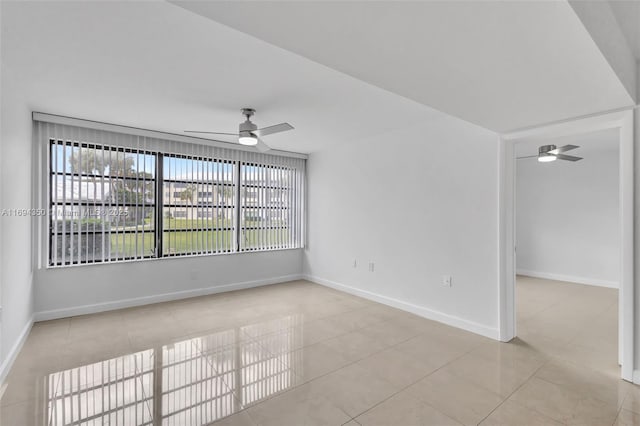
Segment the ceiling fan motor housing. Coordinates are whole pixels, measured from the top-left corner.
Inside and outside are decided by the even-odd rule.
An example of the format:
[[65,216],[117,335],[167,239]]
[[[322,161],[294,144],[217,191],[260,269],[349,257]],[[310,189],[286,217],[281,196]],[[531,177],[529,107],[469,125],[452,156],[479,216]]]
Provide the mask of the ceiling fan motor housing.
[[247,134],[257,130],[257,125],[251,122],[250,118],[255,112],[255,110],[250,108],[242,108],[242,112],[246,117],[246,121],[240,123],[239,128],[239,132],[240,136],[250,136]]
[[548,152],[553,150],[557,148],[556,147],[555,145],[544,145],[539,147],[539,154],[547,154]]

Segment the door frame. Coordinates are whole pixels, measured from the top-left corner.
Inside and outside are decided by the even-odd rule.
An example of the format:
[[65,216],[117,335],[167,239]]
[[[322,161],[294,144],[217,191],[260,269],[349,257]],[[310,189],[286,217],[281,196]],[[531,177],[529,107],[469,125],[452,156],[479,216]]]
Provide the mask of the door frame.
[[516,131],[504,134],[500,137],[499,218],[499,339],[505,343],[517,336],[515,309],[515,197],[516,165],[514,144],[532,139],[551,138],[616,128],[619,132],[619,191],[620,243],[619,316],[618,330],[619,336],[619,363],[621,367],[621,376],[624,380],[633,381],[634,363],[634,311],[635,307],[634,280],[634,110],[631,108],[594,115]]

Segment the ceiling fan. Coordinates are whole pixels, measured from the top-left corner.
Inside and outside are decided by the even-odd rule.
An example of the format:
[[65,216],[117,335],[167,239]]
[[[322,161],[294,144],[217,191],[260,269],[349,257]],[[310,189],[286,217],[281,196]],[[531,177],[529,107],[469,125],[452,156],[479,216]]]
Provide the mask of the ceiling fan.
[[580,157],[562,154],[562,153],[579,148],[579,146],[569,144],[560,147],[556,147],[556,145],[543,145],[539,147],[538,151],[538,155],[526,156],[521,157],[517,157],[517,159],[521,159],[537,157],[539,162],[549,162],[554,161],[558,159],[561,160],[576,162],[584,158]]
[[262,141],[261,137],[294,129],[295,128],[288,123],[282,123],[260,129],[251,121],[251,117],[256,113],[255,109],[249,108],[241,108],[242,114],[246,117],[245,121],[240,123],[238,133],[230,133],[203,131],[194,131],[186,130],[185,133],[194,133],[205,134],[224,135],[237,136],[239,144],[250,146],[255,146],[260,152],[265,152],[271,149],[267,144]]

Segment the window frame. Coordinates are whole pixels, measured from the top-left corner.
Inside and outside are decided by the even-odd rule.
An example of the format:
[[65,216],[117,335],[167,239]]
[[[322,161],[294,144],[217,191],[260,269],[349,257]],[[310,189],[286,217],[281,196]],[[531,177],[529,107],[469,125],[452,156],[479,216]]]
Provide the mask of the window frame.
[[[125,256],[113,258],[94,258],[69,262],[54,258],[53,240],[60,234],[54,233],[54,217],[50,213],[47,221],[47,241],[46,268],[53,268],[165,259],[172,258],[221,255],[268,251],[294,250],[304,247],[302,232],[298,237],[296,229],[304,220],[304,201],[295,194],[291,199],[291,203],[286,209],[291,212],[286,228],[291,234],[290,243],[282,246],[256,247],[242,247],[241,240],[248,227],[242,225],[247,211],[251,212],[253,206],[244,206],[246,200],[242,201],[245,177],[243,173],[243,166],[262,167],[266,169],[273,167],[290,172],[286,186],[278,186],[277,189],[295,192],[297,188],[292,182],[296,173],[303,173],[304,179],[304,170],[252,160],[218,158],[214,156],[188,155],[152,149],[135,149],[115,144],[95,143],[52,136],[46,138],[47,150],[51,160],[47,162],[47,180],[49,187],[47,194],[47,204],[51,213],[55,207],[79,204],[65,200],[54,202],[54,190],[53,177],[57,175],[65,179],[69,176],[124,179],[129,179],[123,176],[97,175],[82,173],[70,173],[57,170],[54,166],[53,150],[56,145],[69,146],[82,149],[98,149],[153,156],[155,165],[153,180],[145,178],[139,180],[154,182],[154,191],[152,203],[145,203],[144,207],[152,207],[154,229],[146,231],[153,236],[153,253],[139,256]],[[165,253],[164,234],[173,230],[165,229],[164,207],[165,189],[170,195],[174,189],[165,187],[165,182],[174,182],[176,179],[164,179],[164,161],[166,157],[182,158],[191,161],[210,161],[215,164],[233,164],[233,177],[230,183],[222,185],[231,187],[235,190],[232,195],[233,205],[223,208],[230,209],[233,220],[232,226],[220,228],[216,224],[215,231],[232,231],[231,238],[232,247],[228,250],[219,249],[212,251],[193,250],[183,253]],[[215,189],[211,189],[211,196],[206,197],[205,204],[213,203]],[[199,211],[201,206],[199,202],[191,206],[187,204],[183,207],[192,207]],[[184,230],[196,232],[205,230],[197,227]],[[111,232],[93,231],[111,237]],[[211,181],[202,180],[201,184],[212,185]],[[255,185],[256,192],[262,189],[259,185]],[[193,220],[197,223],[201,219],[199,216]],[[63,161],[67,161],[66,154],[63,154]],[[121,233],[134,233],[134,230]],[[275,208],[267,207],[269,212]],[[206,221],[208,215],[201,218]],[[266,190],[272,188],[264,186]]]

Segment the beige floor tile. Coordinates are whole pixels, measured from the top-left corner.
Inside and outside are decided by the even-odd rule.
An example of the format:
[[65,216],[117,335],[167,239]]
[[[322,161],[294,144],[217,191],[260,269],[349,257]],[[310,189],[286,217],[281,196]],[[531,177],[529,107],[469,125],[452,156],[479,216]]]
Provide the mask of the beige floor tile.
[[470,355],[509,366],[519,370],[525,370],[536,369],[546,362],[550,358],[546,355],[538,351],[519,338],[516,338],[509,342],[499,342],[495,341],[486,343],[471,351]]
[[69,330],[70,318],[64,318],[62,319],[38,322],[34,324],[29,335],[28,341],[31,340],[35,343],[43,343],[47,345],[58,342],[62,342],[67,339]]
[[629,384],[628,391],[623,404],[623,408],[627,410],[632,411],[640,415],[640,386],[634,385]]
[[[173,402],[163,401],[163,409],[180,411],[180,401],[189,401],[199,407],[200,401],[214,396],[216,411],[206,418],[198,408],[188,409],[173,419],[182,424],[200,424],[222,417],[220,424],[293,424],[359,424],[356,415],[365,424],[448,424],[453,420],[471,425],[484,419],[484,424],[553,424],[553,420],[578,424],[614,424],[637,424],[640,413],[640,388],[621,381],[617,362],[617,291],[554,281],[518,277],[518,338],[509,343],[501,343],[399,310],[318,285],[300,281],[193,298],[35,324],[3,387],[0,402],[0,424],[21,425],[46,424],[48,399],[78,383],[79,372],[139,357],[112,375],[84,377],[79,381],[101,383],[134,372],[144,395],[151,395],[158,383],[171,387]],[[149,401],[137,402],[135,391],[126,398],[150,416]],[[502,401],[512,391],[509,401]]]
[[[345,326],[329,318],[327,318],[299,324],[297,322],[293,323],[288,327],[283,325],[278,331],[266,334],[262,334],[251,329],[247,331],[249,335],[256,336],[253,338],[274,353],[289,352],[295,350],[334,338],[350,332]],[[246,331],[243,327],[243,331]]]
[[241,411],[241,412],[228,416],[214,422],[212,423],[216,426],[257,426],[256,424],[246,411]]
[[640,414],[632,411],[621,409],[616,419],[614,426],[636,426],[640,425]]
[[401,327],[418,335],[430,332],[445,331],[445,326],[434,321],[406,312],[402,312],[389,319],[388,321],[394,324],[400,325]]
[[389,348],[358,361],[357,364],[377,376],[395,385],[399,388],[403,388],[418,381],[439,368],[435,365],[431,365],[427,362],[416,359],[394,348]]
[[452,425],[450,426],[460,425],[460,423],[440,412],[431,406],[417,399],[406,392],[400,392],[356,418],[355,420],[362,426],[387,426],[392,425],[415,426],[427,426],[436,425],[443,426]]
[[143,350],[156,347],[160,347],[166,344],[170,344],[174,342],[182,340],[189,336],[182,325],[174,322],[161,324],[157,326],[151,326],[143,328],[128,328],[127,332],[130,344],[133,351]]
[[265,401],[248,409],[247,411],[252,420],[258,425],[290,426],[307,425],[340,425],[349,421],[351,417],[329,400],[312,392],[309,386],[305,385]]
[[383,321],[388,321],[405,317],[411,315],[404,311],[385,305],[377,303],[370,302],[370,304],[362,309],[363,312],[369,313],[377,317]]
[[6,406],[0,406],[0,425],[15,426],[39,426],[47,424],[47,413],[46,409],[42,408],[42,405],[38,404],[33,400],[29,400]]
[[128,337],[121,335],[115,336],[101,335],[91,338],[87,338],[80,340],[70,341],[66,343],[60,359],[60,368],[62,370],[79,366],[90,364],[108,359],[114,358],[134,352],[131,345]]
[[279,359],[288,366],[292,367],[298,379],[299,383],[304,383],[316,378],[332,372],[352,363],[352,361],[336,350],[322,343],[318,343],[289,353],[288,356]]
[[382,322],[362,328],[359,331],[375,340],[377,340],[388,346],[392,346],[415,337],[421,333],[411,328],[406,327],[402,324],[392,320],[389,321]]
[[441,366],[446,364],[461,356],[467,352],[468,348],[449,343],[446,338],[436,338],[425,335],[421,335],[396,345],[394,348],[419,360],[435,366]]
[[25,344],[16,359],[11,369],[11,373],[38,375],[44,375],[52,373],[58,370],[66,348],[66,341],[64,344],[47,347],[34,347],[33,345]]
[[560,426],[562,424],[535,411],[529,409],[524,406],[509,400],[507,400],[492,412],[485,420],[480,423],[481,426],[511,426],[515,425],[524,426]]
[[92,338],[98,335],[110,335],[124,333],[124,325],[123,318],[119,310],[101,313],[72,317],[69,322],[68,335],[68,340],[81,340],[87,338]]
[[534,377],[519,389],[509,399],[524,406],[564,424],[596,425],[613,424],[618,411],[616,404],[607,403],[572,390]]
[[285,314],[263,321],[261,321],[242,326],[241,329],[243,333],[252,338],[260,338],[289,332],[293,329],[304,326],[303,314]]
[[538,367],[525,368],[521,365],[519,369],[511,366],[507,363],[502,363],[488,360],[471,354],[467,354],[453,361],[449,364],[442,368],[442,370],[453,374],[463,378],[504,398],[508,396],[531,377]]
[[518,337],[522,342],[533,350],[547,357],[563,357],[566,353],[566,349],[569,343],[568,340],[555,340],[544,335],[525,331],[518,330]]
[[383,322],[383,320],[376,314],[370,311],[361,309],[344,312],[330,317],[331,320],[341,324],[350,331],[352,331]]
[[576,364],[560,361],[551,361],[536,372],[536,377],[571,390],[582,395],[601,400],[608,403],[614,404],[617,408],[621,407],[629,390],[628,384],[616,377],[612,377],[606,374],[588,369]]
[[248,413],[243,411],[223,418],[213,423],[214,425],[219,426],[256,426],[256,424],[249,415]]
[[39,373],[11,371],[2,385],[2,394],[0,398],[0,406],[6,406],[27,401],[35,401],[43,404],[50,396],[54,395],[58,384],[58,376],[52,375],[43,375]]
[[351,361],[356,361],[362,359],[387,347],[384,343],[369,336],[360,330],[358,330],[321,342],[325,345],[333,349]]
[[238,328],[241,326],[252,324],[252,321],[240,321],[234,316],[218,312],[202,314],[196,316],[192,316],[178,317],[175,321],[170,318],[166,321],[168,328],[178,326],[185,334],[203,334],[211,332],[215,330],[223,330],[231,328]]
[[429,404],[441,412],[466,425],[476,425],[494,410],[503,400],[500,396],[481,387],[465,379],[444,371],[439,370],[407,388],[407,392],[420,400]]
[[356,364],[352,364],[308,383],[302,386],[309,388],[312,395],[326,398],[343,411],[353,418],[357,416],[381,402],[400,390],[391,383],[376,376],[371,372]]
[[570,343],[566,347],[563,353],[558,355],[559,358],[582,366],[608,375],[613,378],[620,380],[621,372],[618,362],[617,344],[615,348],[604,345],[596,348]]

